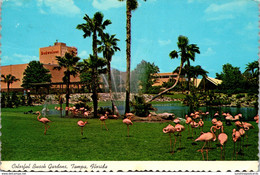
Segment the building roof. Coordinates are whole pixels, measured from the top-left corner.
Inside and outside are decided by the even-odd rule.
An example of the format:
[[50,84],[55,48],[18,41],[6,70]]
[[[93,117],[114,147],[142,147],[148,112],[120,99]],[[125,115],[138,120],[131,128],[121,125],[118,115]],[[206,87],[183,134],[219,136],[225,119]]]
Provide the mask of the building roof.
[[213,84],[217,86],[221,84],[222,82],[222,80],[217,79],[209,77],[206,77],[206,79],[213,83]]

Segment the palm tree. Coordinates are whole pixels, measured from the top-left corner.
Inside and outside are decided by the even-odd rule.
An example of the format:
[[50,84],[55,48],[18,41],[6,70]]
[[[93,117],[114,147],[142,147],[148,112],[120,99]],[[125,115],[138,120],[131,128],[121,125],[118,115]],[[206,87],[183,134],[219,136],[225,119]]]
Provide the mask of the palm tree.
[[7,92],[9,95],[10,86],[11,84],[17,81],[21,81],[19,79],[14,76],[10,74],[6,75],[6,76],[2,74],[1,77],[4,78],[0,81],[6,83],[7,85]]
[[117,47],[117,41],[119,41],[119,39],[115,38],[115,35],[111,35],[111,37],[108,33],[104,33],[101,38],[103,43],[98,49],[99,52],[102,52],[103,50],[103,56],[107,61],[108,80],[109,87],[109,91],[112,104],[112,110],[114,113],[114,106],[112,94],[112,89],[111,72],[111,64],[112,56],[114,55],[115,51],[121,50],[119,49],[121,48]]
[[257,61],[253,61],[255,62],[251,62],[246,65],[246,70],[247,72],[251,72],[253,78],[257,76],[258,76],[259,72],[259,62]]
[[[93,18],[90,18],[86,13],[85,16],[82,18],[87,22],[82,24],[77,25],[77,27],[76,28],[83,31],[84,32],[83,36],[84,38],[89,37],[92,35],[92,42],[93,58],[98,58],[97,53],[97,45],[101,43],[100,42],[97,38],[97,33],[99,37],[103,35],[103,30],[105,30],[106,26],[107,26],[112,23],[111,22],[110,20],[105,20],[103,23],[103,14],[100,12],[96,12]],[[94,117],[97,117],[97,110],[98,106],[97,91],[98,86],[97,79],[97,67],[94,67],[92,70],[92,93],[93,93],[92,97],[94,109]]]
[[[65,69],[64,74],[63,81],[66,85],[66,107],[69,107],[70,87],[69,89],[70,83],[70,76],[72,76],[76,77],[76,76],[78,72],[78,68],[76,66],[78,62],[80,59],[79,57],[75,56],[75,52],[69,53],[67,51],[63,57],[57,56],[56,55],[56,59],[58,62],[58,66],[54,67],[54,69],[59,70],[61,70],[63,68]],[[66,111],[66,116],[68,116],[68,111]]]
[[[131,23],[132,11],[133,11],[138,8],[138,4],[137,0],[126,0],[126,43],[127,44],[126,51],[127,70],[126,83],[126,96],[125,109],[125,113],[131,112],[130,111],[130,77],[130,73],[131,55]],[[125,1],[125,0],[118,0],[121,1]],[[145,1],[147,0],[143,0]]]
[[153,101],[155,99],[165,93],[169,91],[174,88],[177,84],[180,78],[180,74],[181,74],[184,63],[189,63],[190,60],[195,60],[195,53],[200,53],[199,48],[196,44],[189,44],[189,41],[187,37],[185,36],[180,35],[178,38],[177,47],[178,45],[179,51],[174,50],[170,52],[169,56],[170,56],[171,60],[172,59],[178,58],[180,55],[181,59],[181,62],[179,68],[179,72],[177,76],[177,79],[173,85],[169,88],[163,91],[156,95],[147,102],[149,102]]
[[195,79],[197,79],[199,75],[204,76],[202,77],[206,77],[208,72],[205,70],[199,65],[195,66],[190,66],[189,72],[190,70],[190,76],[193,77],[193,85],[196,86],[198,85],[194,83],[195,81]]

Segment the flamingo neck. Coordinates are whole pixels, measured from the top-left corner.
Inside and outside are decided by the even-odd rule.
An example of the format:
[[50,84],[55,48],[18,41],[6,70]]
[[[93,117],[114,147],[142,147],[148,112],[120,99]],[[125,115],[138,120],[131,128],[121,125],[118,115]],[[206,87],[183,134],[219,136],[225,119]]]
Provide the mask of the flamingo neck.
[[38,121],[39,120],[41,119],[39,117],[42,115],[39,113],[37,117]]

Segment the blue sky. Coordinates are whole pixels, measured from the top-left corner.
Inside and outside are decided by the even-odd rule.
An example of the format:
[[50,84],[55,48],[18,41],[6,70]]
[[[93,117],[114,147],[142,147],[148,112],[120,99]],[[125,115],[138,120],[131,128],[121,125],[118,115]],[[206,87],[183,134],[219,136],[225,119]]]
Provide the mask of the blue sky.
[[[153,63],[159,67],[161,72],[172,72],[180,63],[179,59],[169,59],[169,53],[173,50],[177,50],[177,39],[179,35],[187,36],[191,44],[197,44],[201,52],[191,64],[195,66],[200,65],[209,72],[209,77],[215,77],[216,73],[221,73],[223,64],[230,63],[234,66],[239,67],[243,73],[247,64],[258,59],[258,2],[251,0],[147,0],[146,2],[139,0],[139,8],[132,13],[132,56],[131,69],[135,68],[137,64],[144,60]],[[125,2],[118,2],[118,0],[0,0],[4,3],[2,4],[1,57],[1,65],[20,64],[27,63],[33,60],[39,60],[39,48],[51,45],[57,40],[65,43],[69,46],[74,46],[78,48],[78,55],[83,59],[88,57],[92,52],[91,38],[83,38],[83,32],[76,29],[77,25],[86,22],[82,19],[86,13],[92,18],[95,12],[100,11],[104,14],[104,19],[110,19],[113,23],[107,27],[106,31],[111,34],[115,34],[121,40],[118,44],[121,50],[114,55],[111,66],[122,71],[126,71],[126,56],[125,51],[126,45],[125,41],[126,35],[125,27],[126,25]]]

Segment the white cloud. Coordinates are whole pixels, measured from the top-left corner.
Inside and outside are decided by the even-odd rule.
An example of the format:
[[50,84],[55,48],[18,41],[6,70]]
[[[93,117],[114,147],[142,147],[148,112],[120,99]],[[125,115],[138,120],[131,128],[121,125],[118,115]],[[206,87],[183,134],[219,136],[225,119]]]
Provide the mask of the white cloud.
[[36,56],[27,55],[19,54],[16,53],[11,56],[6,56],[8,55],[2,56],[1,63],[1,65],[5,65],[18,64],[24,64],[29,63],[29,62],[34,60],[39,61],[39,58]]
[[20,25],[20,23],[17,23],[15,26],[15,28],[19,27]]
[[81,12],[80,8],[75,5],[73,0],[37,0],[37,4],[40,9],[40,13],[45,14],[47,14],[47,11],[51,13],[62,15],[66,15],[69,16],[79,14]]
[[246,27],[246,30],[252,30],[258,28],[258,24],[256,23],[249,22]]
[[204,53],[201,54],[201,56],[211,56],[215,54],[216,52],[210,47],[208,48],[207,49]]
[[23,63],[28,63],[33,60],[39,61],[39,58],[36,56],[27,55],[19,54],[15,53],[14,55],[13,53],[13,57],[14,59],[18,59]]
[[205,20],[210,21],[216,21],[220,20],[233,19],[235,18],[234,15],[230,14],[220,14],[222,15],[212,16],[207,16],[207,19]]
[[111,8],[118,8],[126,5],[124,4],[126,3],[121,2],[117,0],[93,0],[92,4],[94,8],[95,8],[99,10],[107,10]]
[[82,50],[84,51],[81,51],[78,55],[81,59],[85,59],[90,55],[86,52],[88,51]]
[[241,1],[243,0],[237,0],[235,1],[223,4],[217,5],[219,4],[212,4],[204,11],[207,13],[226,12],[230,12],[239,11],[245,8],[245,6],[247,2],[245,0]]
[[159,45],[163,46],[171,44],[171,40],[169,39],[167,40],[158,40]]
[[204,12],[205,12],[206,17],[205,17],[207,21],[215,21],[222,20],[233,19],[239,14],[244,11],[247,7],[248,2],[244,0],[234,0],[236,1],[220,4],[213,3],[206,8]]

